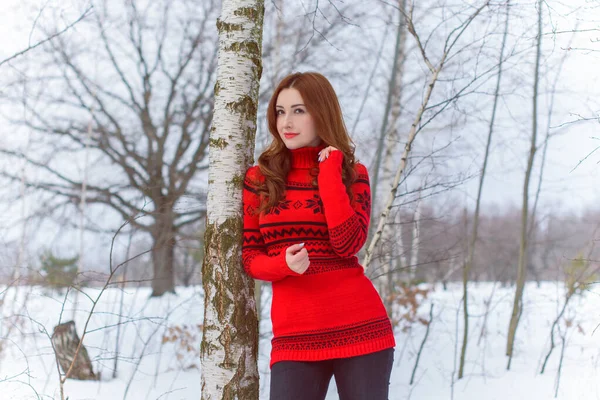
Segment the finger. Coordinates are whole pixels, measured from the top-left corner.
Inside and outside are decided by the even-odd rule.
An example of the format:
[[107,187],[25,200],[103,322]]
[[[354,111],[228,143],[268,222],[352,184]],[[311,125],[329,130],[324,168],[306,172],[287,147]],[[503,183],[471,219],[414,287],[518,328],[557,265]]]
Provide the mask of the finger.
[[302,261],[306,258],[307,260],[308,256],[308,252],[305,250],[307,249],[302,249],[302,250],[292,255],[293,259],[297,262],[301,262]]
[[303,274],[309,267],[310,265],[310,263],[305,263],[307,264],[303,264],[302,268],[301,270]]
[[287,253],[294,254],[301,250],[304,247],[305,243],[300,243],[288,247],[286,250]]
[[328,158],[328,150],[327,148],[322,151],[322,152],[319,156],[319,162],[321,162]]

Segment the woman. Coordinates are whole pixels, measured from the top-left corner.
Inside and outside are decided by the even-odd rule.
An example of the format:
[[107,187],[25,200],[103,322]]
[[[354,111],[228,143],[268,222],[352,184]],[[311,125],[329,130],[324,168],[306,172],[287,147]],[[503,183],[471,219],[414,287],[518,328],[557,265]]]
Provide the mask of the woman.
[[274,139],[255,165],[246,172],[243,195],[244,225],[243,263],[246,272],[253,278],[272,282],[273,295],[271,314],[273,333],[271,357],[271,400],[309,400],[325,398],[330,380],[334,376],[341,400],[387,400],[395,342],[391,325],[379,296],[355,256],[366,241],[370,214],[370,188],[367,168],[355,161],[353,144],[347,133],[336,94],[328,80],[319,73],[295,73],[281,80],[271,99],[267,111],[268,126]]

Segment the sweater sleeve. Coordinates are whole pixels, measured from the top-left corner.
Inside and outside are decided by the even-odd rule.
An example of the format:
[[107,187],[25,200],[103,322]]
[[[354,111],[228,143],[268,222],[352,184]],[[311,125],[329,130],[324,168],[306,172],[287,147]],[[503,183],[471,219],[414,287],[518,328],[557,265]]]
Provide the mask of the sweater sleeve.
[[296,276],[300,275],[290,269],[287,264],[285,258],[285,250],[276,256],[268,256],[265,244],[259,228],[259,216],[254,212],[260,207],[260,197],[256,189],[256,184],[259,180],[259,168],[255,165],[247,171],[244,182],[243,193],[243,230],[242,261],[244,269],[248,275],[255,279],[274,282],[282,279],[288,276]]
[[318,182],[320,195],[323,202],[325,215],[328,227],[330,240],[333,249],[339,256],[348,257],[356,255],[367,240],[371,206],[371,198],[368,172],[365,166],[361,164],[356,163],[357,179],[351,187],[353,202],[351,203],[342,180],[342,169],[343,153],[339,151],[333,151],[326,160],[320,163]]

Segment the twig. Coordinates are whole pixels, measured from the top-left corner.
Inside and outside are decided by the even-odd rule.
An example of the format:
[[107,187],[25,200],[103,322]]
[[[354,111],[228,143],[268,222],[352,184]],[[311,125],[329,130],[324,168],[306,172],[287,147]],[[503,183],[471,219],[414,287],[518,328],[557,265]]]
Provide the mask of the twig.
[[599,149],[600,149],[600,145],[593,150],[585,157],[579,161],[575,167],[570,171],[570,173],[574,171],[576,169],[595,152]]
[[[64,384],[69,377],[73,369],[85,337],[88,332],[87,329],[91,319],[94,314],[94,311],[100,299],[108,287],[114,275],[120,267],[131,260],[126,260],[122,263],[118,265],[113,269],[112,266],[112,260],[114,243],[121,230],[131,222],[128,220],[121,225],[115,233],[112,239],[111,244],[109,258],[109,267],[110,273],[104,285],[101,289],[95,300],[92,300],[92,306],[88,314],[88,316],[85,322],[81,338],[73,356],[69,369],[62,376],[59,369],[59,379],[61,396],[61,400],[64,400],[64,394],[63,392]],[[133,259],[151,251],[151,249],[134,256]],[[58,357],[56,357],[57,365],[58,363]]]
[[35,44],[27,47],[27,48],[14,54],[8,58],[0,62],[0,66],[11,61],[12,60],[48,42],[67,31],[86,17],[90,11],[94,7],[91,5],[79,18],[67,26],[62,30]]
[[555,396],[553,397],[557,398],[558,394],[559,387],[562,368],[564,356],[565,347],[566,343],[566,330],[564,334],[565,335],[561,335],[562,343],[560,357],[559,365],[557,373],[555,389]]
[[430,307],[429,317],[429,322],[427,325],[425,336],[424,336],[420,346],[412,373],[411,378],[409,384],[412,385],[414,380],[415,375],[419,362],[424,346],[429,334],[431,323],[432,325],[433,317],[433,312],[434,304],[432,303]]
[[[459,319],[460,310],[461,308],[459,304],[456,311],[455,321],[455,334],[454,336],[456,339],[454,343],[455,344],[454,349],[453,366],[453,370],[451,376],[451,383],[450,387],[451,391],[450,400],[454,400],[454,389],[456,381],[455,377],[457,373],[457,363],[458,341]],[[461,300],[461,306],[462,304],[462,298]]]
[[439,62],[437,68],[433,66],[427,57],[425,50],[421,43],[412,21],[412,17],[407,17],[407,28],[414,37],[421,51],[422,58],[427,65],[431,73],[424,96],[409,131],[403,153],[391,186],[392,187],[384,204],[383,210],[380,214],[375,233],[368,246],[362,264],[366,274],[374,251],[381,236],[397,192],[401,176],[404,175],[409,155],[411,151],[414,140],[419,132],[418,127],[422,119],[435,85],[444,66],[447,58],[453,46],[476,16],[490,3],[486,2],[484,5],[476,10],[465,23],[455,29],[453,33],[458,30],[459,33],[451,44],[446,43],[445,49]]
[[541,369],[540,374],[544,374],[547,363],[555,347],[554,331],[556,327],[560,331],[559,321],[564,314],[572,296],[567,294],[565,301],[562,308],[560,312],[554,321],[551,327],[550,336],[550,348],[549,348],[545,358]]

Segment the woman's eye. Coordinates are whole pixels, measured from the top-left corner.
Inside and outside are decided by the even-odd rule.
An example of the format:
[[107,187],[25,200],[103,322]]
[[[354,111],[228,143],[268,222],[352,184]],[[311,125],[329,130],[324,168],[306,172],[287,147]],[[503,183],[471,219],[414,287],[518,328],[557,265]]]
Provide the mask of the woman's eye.
[[302,109],[295,109],[295,112],[298,113],[304,113],[304,110]]
[[276,113],[276,115],[282,115],[283,114],[283,110],[277,110]]

